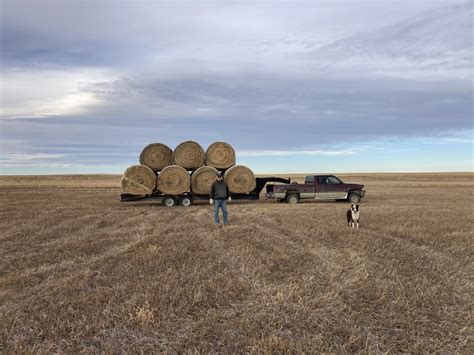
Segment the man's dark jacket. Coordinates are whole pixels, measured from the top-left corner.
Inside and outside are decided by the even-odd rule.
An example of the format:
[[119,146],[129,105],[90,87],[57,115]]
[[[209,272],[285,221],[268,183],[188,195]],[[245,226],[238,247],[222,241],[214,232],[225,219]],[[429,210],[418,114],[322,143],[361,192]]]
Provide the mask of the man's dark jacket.
[[222,180],[220,181],[216,181],[212,184],[210,194],[210,199],[227,199],[230,195],[230,193],[226,183]]

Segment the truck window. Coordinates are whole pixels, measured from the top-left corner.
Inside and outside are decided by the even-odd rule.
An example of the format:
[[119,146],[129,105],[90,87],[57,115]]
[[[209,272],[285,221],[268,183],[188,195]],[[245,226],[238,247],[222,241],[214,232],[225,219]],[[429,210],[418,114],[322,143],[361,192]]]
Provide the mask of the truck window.
[[306,176],[305,180],[305,184],[310,184],[314,183],[315,179],[314,181],[314,176]]
[[338,184],[342,183],[339,179],[333,176],[328,176],[327,179],[327,183],[330,184]]
[[318,184],[326,184],[326,177],[324,176],[318,176]]

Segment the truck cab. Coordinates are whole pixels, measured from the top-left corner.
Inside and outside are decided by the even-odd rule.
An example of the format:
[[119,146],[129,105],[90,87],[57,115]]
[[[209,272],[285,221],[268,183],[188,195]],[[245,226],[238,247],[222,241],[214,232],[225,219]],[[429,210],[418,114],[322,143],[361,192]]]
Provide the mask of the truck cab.
[[318,174],[306,176],[304,184],[298,184],[296,183],[280,185],[267,185],[267,190],[266,197],[271,199],[275,198],[279,201],[285,201],[289,203],[297,203],[302,199],[327,200],[346,200],[352,203],[358,203],[365,194],[364,185],[360,184],[345,183],[337,177],[331,174]]

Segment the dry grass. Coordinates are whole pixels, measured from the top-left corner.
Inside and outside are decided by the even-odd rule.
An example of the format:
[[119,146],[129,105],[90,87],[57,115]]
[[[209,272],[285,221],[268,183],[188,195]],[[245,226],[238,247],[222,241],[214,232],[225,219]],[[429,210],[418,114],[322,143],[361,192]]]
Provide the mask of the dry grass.
[[216,229],[212,226],[210,205],[167,209],[151,203],[119,203],[119,176],[67,177],[15,177],[0,177],[0,352],[121,352],[142,351],[297,352],[420,352],[435,351],[473,353],[473,214],[473,174],[365,174],[345,176],[343,180],[366,183],[368,194],[362,205],[361,230],[350,230],[345,223],[346,203],[309,202],[298,205],[259,202],[230,204],[230,227]]

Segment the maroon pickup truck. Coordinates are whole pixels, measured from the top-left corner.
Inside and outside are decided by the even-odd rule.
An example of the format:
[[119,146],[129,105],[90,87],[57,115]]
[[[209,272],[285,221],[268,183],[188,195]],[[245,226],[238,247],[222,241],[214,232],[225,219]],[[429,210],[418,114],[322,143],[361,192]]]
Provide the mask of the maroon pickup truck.
[[266,198],[275,198],[280,202],[284,201],[293,204],[298,203],[302,199],[329,200],[346,200],[352,203],[358,203],[365,194],[364,185],[359,184],[345,183],[335,176],[328,174],[321,174],[317,175],[306,176],[304,185],[295,183],[278,185],[272,184],[268,184],[266,190]]

